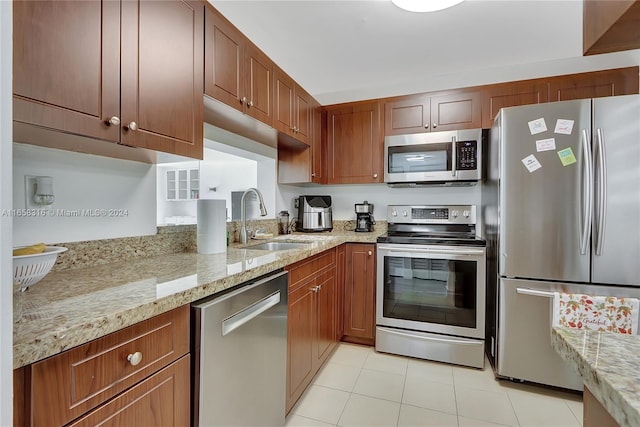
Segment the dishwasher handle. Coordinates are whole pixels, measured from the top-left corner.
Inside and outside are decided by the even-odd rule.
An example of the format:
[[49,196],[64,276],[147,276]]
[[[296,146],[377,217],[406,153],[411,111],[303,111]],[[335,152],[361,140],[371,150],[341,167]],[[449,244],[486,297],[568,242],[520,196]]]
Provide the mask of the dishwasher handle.
[[225,336],[276,305],[280,303],[280,291],[276,291],[276,292],[268,296],[226,319],[222,323],[222,335]]

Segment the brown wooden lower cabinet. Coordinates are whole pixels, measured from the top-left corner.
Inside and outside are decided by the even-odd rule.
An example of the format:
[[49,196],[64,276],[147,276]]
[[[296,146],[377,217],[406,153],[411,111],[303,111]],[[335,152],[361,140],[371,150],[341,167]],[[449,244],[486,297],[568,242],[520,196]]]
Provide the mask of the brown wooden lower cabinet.
[[345,250],[345,278],[344,311],[344,335],[343,340],[357,343],[373,345],[375,337],[375,281],[376,275],[375,270],[376,244],[347,243]]
[[585,385],[583,396],[583,427],[619,427],[619,424],[615,421],[611,415]]
[[61,426],[76,420],[83,420],[80,425],[97,424],[103,419],[108,419],[107,425],[172,425],[171,420],[177,420],[177,425],[187,425],[190,418],[190,369],[189,356],[190,306],[185,305],[30,365],[17,369],[14,373],[14,414],[14,425],[45,426]]
[[188,426],[190,422],[190,356],[187,354],[177,361],[104,404],[88,414],[73,422],[68,426],[121,426],[125,425],[136,426]]
[[286,413],[290,411],[335,347],[339,339],[336,331],[340,314],[337,309],[338,298],[337,289],[336,249],[334,248],[287,267],[289,274],[287,380]]

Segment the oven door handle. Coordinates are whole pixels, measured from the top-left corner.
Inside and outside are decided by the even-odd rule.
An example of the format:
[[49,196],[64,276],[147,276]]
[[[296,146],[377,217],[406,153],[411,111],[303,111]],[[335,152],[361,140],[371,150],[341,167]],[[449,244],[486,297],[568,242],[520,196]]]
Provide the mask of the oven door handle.
[[390,246],[378,245],[378,250],[385,250],[399,254],[402,253],[415,253],[434,254],[457,255],[461,255],[476,256],[484,254],[484,249],[453,249],[419,248],[402,248],[394,247]]
[[[454,337],[449,338],[439,337],[435,337],[430,335],[426,338],[431,341],[441,342],[462,345],[472,345],[477,346],[479,342],[475,341],[457,339]],[[402,330],[395,329],[391,330],[383,327],[379,327],[380,329],[388,331],[394,333],[392,334],[413,338],[415,338],[415,335],[401,331]]]

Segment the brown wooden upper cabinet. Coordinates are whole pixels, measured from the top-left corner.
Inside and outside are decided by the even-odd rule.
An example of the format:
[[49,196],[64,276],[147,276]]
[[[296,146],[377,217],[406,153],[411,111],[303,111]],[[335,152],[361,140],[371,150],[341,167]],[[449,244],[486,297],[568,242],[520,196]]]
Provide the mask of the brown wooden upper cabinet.
[[100,1],[82,2],[62,1],[14,1],[13,6],[14,47],[13,52],[13,111],[14,121],[73,134],[197,158],[203,157],[203,78],[203,3],[198,1],[166,1],[162,2],[128,1]]
[[385,103],[385,135],[392,135],[476,128],[481,127],[481,93],[476,91],[459,91],[455,93],[441,94],[420,94],[397,98]]
[[219,13],[211,7],[207,5],[205,15],[205,94],[257,119],[271,127],[273,123],[273,81],[274,65],[272,61]]
[[582,99],[638,93],[640,80],[639,71],[639,66],[585,73],[566,75],[554,77],[549,80],[549,102],[577,99]]
[[290,77],[283,71],[275,66],[274,112],[275,116],[273,126],[277,130],[307,145],[311,144],[312,124],[312,97]]
[[583,0],[583,55],[599,54],[640,48],[640,0],[619,0],[615,1],[607,0]]
[[532,104],[544,103],[548,101],[548,83],[541,81],[532,81],[528,80],[509,83],[490,85],[482,87],[482,128],[489,128],[493,125],[493,120],[501,108],[508,107]]
[[381,133],[380,101],[364,101],[325,107],[327,114],[326,136],[327,140],[327,156],[328,184],[361,183],[383,183],[383,141]]

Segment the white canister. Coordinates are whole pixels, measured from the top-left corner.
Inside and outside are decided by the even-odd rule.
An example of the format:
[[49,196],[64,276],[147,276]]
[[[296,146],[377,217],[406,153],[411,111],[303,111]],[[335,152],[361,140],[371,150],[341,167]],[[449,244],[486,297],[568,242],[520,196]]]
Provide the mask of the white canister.
[[197,252],[203,254],[209,254],[222,253],[226,252],[226,201],[214,199],[197,199]]

